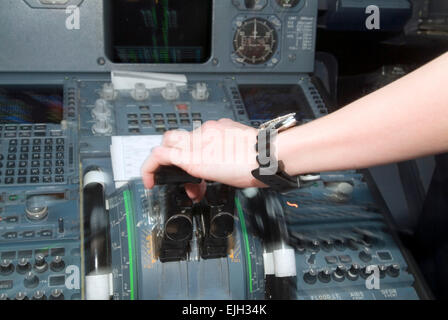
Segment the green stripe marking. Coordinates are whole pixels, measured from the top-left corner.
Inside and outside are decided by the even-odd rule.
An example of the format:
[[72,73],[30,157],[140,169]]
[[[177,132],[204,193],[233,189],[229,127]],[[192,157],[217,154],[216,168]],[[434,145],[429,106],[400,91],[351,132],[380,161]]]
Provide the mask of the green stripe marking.
[[127,190],[123,192],[124,200],[126,215],[127,235],[128,239],[129,263],[130,283],[130,299],[135,301],[134,278],[134,273],[133,244],[133,240],[132,242],[133,236],[132,229],[134,224],[133,223],[133,213],[130,192]]
[[253,291],[252,276],[252,271],[251,260],[249,244],[248,234],[246,226],[243,212],[241,204],[238,198],[239,197],[235,197],[235,201],[240,221],[245,245],[246,259],[248,267],[249,289],[250,293],[254,292]]

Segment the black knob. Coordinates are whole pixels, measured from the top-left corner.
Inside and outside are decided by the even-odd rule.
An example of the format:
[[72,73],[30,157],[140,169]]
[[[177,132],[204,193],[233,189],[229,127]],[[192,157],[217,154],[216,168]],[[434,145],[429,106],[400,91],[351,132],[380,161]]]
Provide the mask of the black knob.
[[32,289],[37,287],[39,283],[39,279],[36,275],[31,272],[29,272],[25,277],[24,282],[24,286],[29,289]]
[[5,276],[9,275],[13,273],[15,268],[11,261],[5,259],[0,262],[0,274],[4,276]]
[[308,248],[311,252],[316,253],[320,250],[320,242],[317,240],[309,240],[307,244]]
[[360,270],[360,266],[357,264],[353,264],[350,268],[347,273],[347,278],[353,281],[357,280],[359,275]]
[[54,272],[59,272],[65,269],[65,263],[61,256],[56,256],[53,260],[50,265],[51,270]]
[[391,264],[387,269],[387,274],[392,277],[397,277],[400,273],[400,266],[397,264]]
[[64,296],[62,290],[58,289],[54,289],[51,293],[50,300],[64,300]]
[[37,291],[33,296],[32,300],[47,300],[47,298],[43,291]]
[[366,279],[367,278],[374,273],[374,272],[373,268],[369,268],[369,266],[364,266],[366,267],[363,267],[360,274],[362,278]]
[[383,265],[378,265],[378,268],[380,272],[380,278],[384,278],[386,276],[387,266]]
[[26,295],[26,294],[22,292],[18,292],[15,297],[15,300],[29,300],[29,299]]
[[38,254],[37,256],[36,254],[34,268],[37,272],[42,273],[48,270],[48,263],[46,262],[45,255],[41,254]]
[[318,277],[321,282],[326,283],[330,282],[331,278],[331,272],[329,270],[325,269],[325,270],[320,271]]
[[372,256],[371,253],[366,250],[362,250],[359,254],[359,258],[364,262],[368,262],[372,260]]
[[305,282],[309,284],[313,284],[316,283],[317,279],[317,273],[314,269],[310,269],[309,271],[304,274],[303,278]]
[[321,246],[323,250],[328,252],[332,250],[333,250],[334,246],[334,242],[331,240],[325,239],[321,241]]
[[344,251],[346,249],[344,240],[340,239],[336,239],[334,242],[334,248],[339,251]]
[[347,247],[351,250],[353,251],[357,251],[359,249],[357,243],[356,245],[356,241],[352,239],[350,239],[345,243],[347,243]]
[[20,274],[25,274],[31,270],[31,265],[28,260],[29,259],[23,258],[21,258],[18,263],[17,266],[17,272]]
[[338,265],[334,272],[333,273],[333,279],[336,281],[340,282],[344,280],[345,278],[346,271],[346,267],[343,265]]

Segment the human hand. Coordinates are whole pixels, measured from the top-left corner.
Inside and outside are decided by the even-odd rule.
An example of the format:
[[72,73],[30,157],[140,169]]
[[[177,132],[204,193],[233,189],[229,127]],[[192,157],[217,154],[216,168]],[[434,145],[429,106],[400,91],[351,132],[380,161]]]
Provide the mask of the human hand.
[[[142,166],[142,176],[145,187],[149,189],[154,188],[154,174],[160,166],[176,165],[194,177],[225,184],[240,188],[253,187],[263,187],[264,185],[253,177],[251,172],[258,167],[255,148],[257,134],[257,130],[229,119],[222,119],[218,121],[210,121],[205,123],[200,127],[192,132],[179,130],[166,132],[161,146],[153,149],[152,153]],[[187,185],[186,190],[189,197],[196,201],[201,199],[205,193],[205,182],[200,185]]]

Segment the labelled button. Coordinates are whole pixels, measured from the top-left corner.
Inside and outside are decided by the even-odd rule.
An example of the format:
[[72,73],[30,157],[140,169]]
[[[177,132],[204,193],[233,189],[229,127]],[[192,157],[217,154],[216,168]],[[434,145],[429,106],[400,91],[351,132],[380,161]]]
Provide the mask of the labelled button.
[[36,130],[40,130],[38,131],[45,130],[46,130],[47,126],[45,125],[35,125],[34,128]]
[[28,259],[32,257],[33,251],[31,250],[22,250],[18,252],[18,258],[20,259],[24,259],[22,258]]
[[43,237],[52,237],[53,233],[51,230],[44,230],[40,232],[40,236]]
[[17,216],[12,216],[4,218],[4,221],[7,223],[18,223],[19,219]]
[[346,255],[340,255],[339,258],[340,262],[346,264],[346,263],[350,263],[352,262],[352,258],[350,256]]
[[35,236],[35,232],[33,231],[25,231],[22,233],[22,237],[25,238],[34,238]]
[[3,238],[8,239],[16,239],[18,235],[17,232],[9,232],[4,234],[3,233]]
[[9,290],[13,288],[13,280],[0,280],[0,290]]
[[381,260],[385,261],[392,260],[392,256],[391,256],[390,252],[386,251],[378,251],[377,254],[378,258]]

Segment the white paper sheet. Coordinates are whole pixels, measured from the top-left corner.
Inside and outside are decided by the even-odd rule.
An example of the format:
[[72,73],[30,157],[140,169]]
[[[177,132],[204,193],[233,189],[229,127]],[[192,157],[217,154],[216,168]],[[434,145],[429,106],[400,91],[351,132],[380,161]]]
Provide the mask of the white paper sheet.
[[130,90],[134,89],[136,83],[144,83],[147,89],[154,89],[165,88],[168,83],[174,83],[178,87],[183,87],[187,85],[187,79],[185,75],[177,74],[152,73],[146,72],[113,71],[112,71],[111,75],[111,79],[115,89],[118,90]]
[[112,137],[112,144],[110,148],[111,152],[112,164],[114,176],[114,181],[119,182],[124,182],[141,177],[141,167],[150,154],[153,148],[159,146],[162,142],[163,135],[152,135],[150,136],[116,136]]

